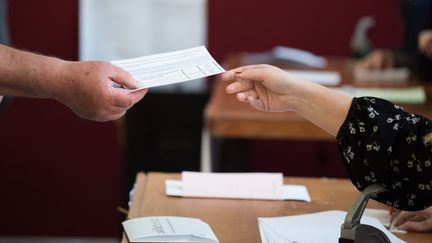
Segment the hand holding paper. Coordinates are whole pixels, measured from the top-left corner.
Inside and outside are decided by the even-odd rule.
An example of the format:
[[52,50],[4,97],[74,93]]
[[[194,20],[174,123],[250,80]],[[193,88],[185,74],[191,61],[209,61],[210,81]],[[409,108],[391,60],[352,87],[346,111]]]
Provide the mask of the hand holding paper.
[[131,90],[133,92],[142,89],[183,82],[206,77],[213,75],[219,74],[225,71],[213,58],[204,46],[171,52],[147,56],[136,58],[112,61],[112,63],[128,71],[134,78],[140,82],[138,89]]

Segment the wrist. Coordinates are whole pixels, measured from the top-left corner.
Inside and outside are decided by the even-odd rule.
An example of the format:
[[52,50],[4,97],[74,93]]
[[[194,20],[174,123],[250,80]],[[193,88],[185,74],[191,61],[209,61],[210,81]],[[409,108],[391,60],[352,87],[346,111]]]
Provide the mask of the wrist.
[[312,105],[317,96],[317,90],[323,87],[312,82],[304,80],[297,78],[295,78],[292,86],[290,90],[286,96],[287,101],[286,103],[290,106],[290,110],[302,115],[306,109]]
[[57,59],[53,65],[51,74],[51,78],[49,82],[50,84],[47,91],[49,97],[57,100],[64,103],[64,101],[68,95],[68,91],[71,91],[69,85],[75,81],[70,78],[73,72],[72,68],[73,62],[61,60],[62,59]]
[[352,98],[346,95],[312,82],[306,82],[302,85],[299,85],[292,97],[293,107],[293,111],[335,136],[346,117],[351,104]]

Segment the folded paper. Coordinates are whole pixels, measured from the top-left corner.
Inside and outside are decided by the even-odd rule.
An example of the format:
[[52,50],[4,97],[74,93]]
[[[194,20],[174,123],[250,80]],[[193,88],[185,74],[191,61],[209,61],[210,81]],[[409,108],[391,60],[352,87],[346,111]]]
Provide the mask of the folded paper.
[[200,219],[181,217],[159,216],[161,217],[144,217],[127,220],[122,223],[126,234],[130,242],[192,242],[215,243],[219,242],[216,236],[211,229],[209,225]]

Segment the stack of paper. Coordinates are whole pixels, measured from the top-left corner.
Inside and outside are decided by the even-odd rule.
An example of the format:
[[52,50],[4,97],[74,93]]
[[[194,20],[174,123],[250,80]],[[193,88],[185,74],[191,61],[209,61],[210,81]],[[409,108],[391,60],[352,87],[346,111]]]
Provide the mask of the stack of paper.
[[341,82],[341,76],[339,72],[331,71],[321,71],[291,70],[284,70],[286,71],[293,75],[301,78],[306,80],[318,83],[322,85],[335,86],[339,85]]
[[324,57],[316,55],[308,51],[302,50],[301,49],[282,46],[277,46],[270,51],[254,53],[247,53],[244,57],[243,63],[247,64],[270,63],[276,60],[280,60],[298,63],[311,67],[318,68],[322,68],[326,67],[327,63],[327,59]]
[[219,242],[209,225],[199,219],[180,217],[170,217],[162,216],[160,217],[144,217],[127,220],[122,223],[126,234],[130,242],[202,242],[215,243]]
[[[301,215],[269,218],[258,218],[258,223],[262,242],[282,242],[313,243],[319,243],[338,242],[341,230],[341,226],[345,220],[346,212],[340,211],[325,211],[317,213]],[[402,243],[404,242],[391,233],[376,219],[365,216],[363,216],[361,220],[361,224],[367,224],[376,227],[385,233],[391,241],[393,243]]]
[[360,69],[356,68],[353,72],[354,80],[359,81],[368,81],[391,82],[403,82],[408,80],[410,73],[409,69],[407,68],[391,68],[382,70],[378,70]]
[[303,50],[295,48],[293,48],[282,46],[278,46],[273,49],[273,53],[275,57],[280,59],[292,61],[300,63],[306,65],[319,68],[323,68],[327,65],[327,61],[325,57],[318,56],[308,51]]
[[172,196],[204,197],[209,198],[226,198],[249,199],[284,200],[298,200],[310,202],[310,197],[306,187],[303,185],[283,185],[283,175],[280,173],[212,173],[190,172],[182,172],[182,181],[170,180],[166,180],[166,194]]

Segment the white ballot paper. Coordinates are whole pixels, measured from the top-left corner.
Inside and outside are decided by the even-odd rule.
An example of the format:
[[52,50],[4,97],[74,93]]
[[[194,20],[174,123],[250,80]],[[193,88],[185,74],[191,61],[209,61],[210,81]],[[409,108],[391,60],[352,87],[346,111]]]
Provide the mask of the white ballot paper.
[[215,198],[257,199],[272,200],[296,200],[310,202],[311,198],[305,185],[283,185],[283,175],[280,173],[213,173],[191,172],[182,172],[182,181],[170,180],[165,180],[166,194],[170,196],[198,197]]
[[[338,242],[341,230],[341,226],[345,220],[346,212],[334,210],[336,211],[327,211],[316,213],[283,217],[263,218],[258,218],[258,222],[261,239],[263,243],[272,242],[285,242],[308,243],[317,243]],[[401,243],[405,242],[398,238],[386,229],[377,219],[366,216],[361,217],[361,223],[373,226],[384,232],[388,237],[392,243]]]
[[202,242],[215,243],[219,242],[209,225],[200,219],[181,217],[157,216],[159,217],[144,217],[127,220],[122,223],[126,234],[130,242]]
[[111,63],[124,69],[130,73],[135,79],[139,81],[139,88],[130,91],[136,91],[141,89],[177,83],[188,81],[222,73],[225,71],[213,58],[204,46],[201,46],[193,48],[170,52],[129,59],[111,61]]

